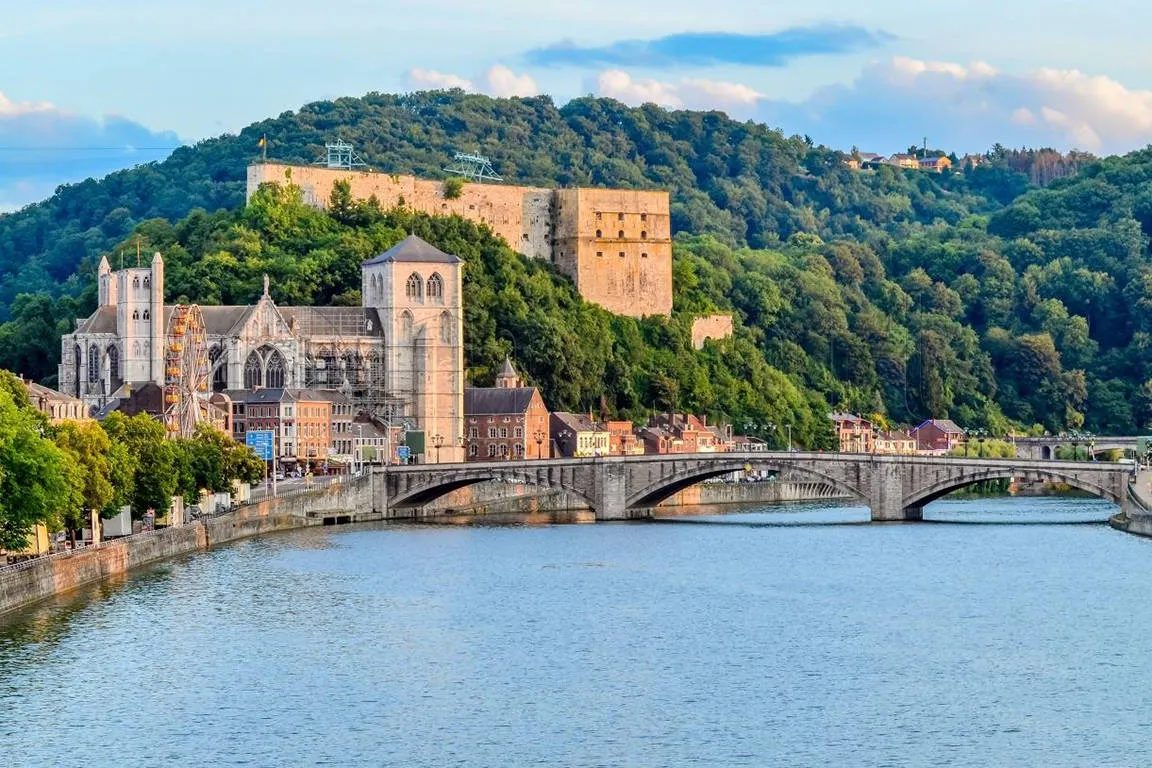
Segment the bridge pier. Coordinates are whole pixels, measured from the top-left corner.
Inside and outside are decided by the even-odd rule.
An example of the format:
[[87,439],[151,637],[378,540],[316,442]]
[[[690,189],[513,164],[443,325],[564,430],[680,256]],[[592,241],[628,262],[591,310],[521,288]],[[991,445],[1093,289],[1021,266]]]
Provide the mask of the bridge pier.
[[878,462],[873,461],[869,486],[869,505],[872,522],[907,521],[923,520],[923,506],[905,507],[903,501],[905,496],[904,485],[904,467],[901,463],[884,461]]
[[621,457],[593,460],[592,490],[591,497],[597,521],[630,520],[627,506],[628,494],[628,476],[627,467]]

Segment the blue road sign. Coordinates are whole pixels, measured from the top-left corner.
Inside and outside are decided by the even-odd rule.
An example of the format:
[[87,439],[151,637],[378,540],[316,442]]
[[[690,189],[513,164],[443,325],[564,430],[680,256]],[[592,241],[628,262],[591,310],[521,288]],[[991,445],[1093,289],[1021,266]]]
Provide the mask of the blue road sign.
[[246,443],[259,457],[265,461],[272,461],[274,449],[274,434],[272,430],[256,430],[246,432]]
[[410,457],[410,450],[409,446],[405,445],[397,446],[397,454],[398,458],[402,461],[407,461]]

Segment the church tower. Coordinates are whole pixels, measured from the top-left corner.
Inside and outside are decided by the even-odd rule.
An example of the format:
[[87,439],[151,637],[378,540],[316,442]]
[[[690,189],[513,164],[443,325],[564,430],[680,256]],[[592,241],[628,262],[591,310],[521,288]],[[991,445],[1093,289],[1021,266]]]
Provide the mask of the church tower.
[[495,387],[512,389],[522,387],[522,382],[514,368],[510,357],[506,357],[502,370],[495,378]]
[[413,234],[388,251],[362,264],[362,304],[378,311],[385,335],[386,396],[396,407],[392,421],[409,423],[410,445],[420,439],[410,432],[424,433],[423,461],[432,464],[464,461],[464,414],[463,400],[464,378],[462,307],[462,259],[439,250]]
[[122,342],[122,376],[124,381],[134,383],[153,382],[162,386],[164,382],[164,320],[163,291],[164,269],[162,256],[156,252],[150,267],[131,267],[119,270],[112,275],[114,288],[108,297],[116,302],[117,314],[116,321],[117,333]]

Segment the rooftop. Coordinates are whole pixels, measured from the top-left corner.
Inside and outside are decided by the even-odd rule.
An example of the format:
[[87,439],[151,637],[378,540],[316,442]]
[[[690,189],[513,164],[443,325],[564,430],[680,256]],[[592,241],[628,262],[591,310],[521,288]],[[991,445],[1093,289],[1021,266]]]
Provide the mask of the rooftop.
[[387,251],[365,262],[370,265],[391,262],[420,263],[459,263],[463,260],[456,256],[444,253],[416,235],[412,234]]

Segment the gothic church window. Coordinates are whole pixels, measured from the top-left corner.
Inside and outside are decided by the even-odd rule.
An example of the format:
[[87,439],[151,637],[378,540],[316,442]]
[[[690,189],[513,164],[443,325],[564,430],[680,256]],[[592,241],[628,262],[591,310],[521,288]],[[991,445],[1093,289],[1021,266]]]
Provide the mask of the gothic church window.
[[434,300],[438,303],[443,303],[444,297],[444,291],[443,282],[438,273],[434,273],[427,281],[427,288],[426,292],[427,296],[430,300]]
[[110,377],[114,384],[120,384],[120,365],[118,348],[114,345],[110,345],[107,350],[109,366]]
[[406,285],[406,295],[408,298],[421,303],[423,299],[423,282],[421,277],[414,272],[408,279]]
[[134,289],[139,289],[140,287],[140,281],[138,277],[134,277],[132,283],[133,290]]
[[404,311],[401,316],[400,321],[401,334],[405,340],[410,340],[413,335],[413,326],[414,320],[412,315],[409,311]]
[[99,361],[100,355],[98,347],[94,344],[89,347],[88,370],[88,379],[90,383],[95,383],[99,381]]
[[74,352],[75,386],[75,396],[79,398],[80,394],[81,371],[82,361],[82,351],[80,345],[74,345]]
[[142,318],[144,320],[149,320],[150,318],[150,312],[147,308],[143,311]]
[[440,337],[442,342],[446,344],[453,344],[453,339],[452,316],[446,311],[440,315]]
[[285,362],[283,357],[278,350],[273,350],[267,361],[266,372],[265,377],[267,382],[266,386],[270,388],[281,388],[285,386],[286,375]]
[[150,276],[145,276],[143,280],[143,289],[150,289],[151,285],[151,281]]
[[254,350],[248,357],[245,364],[244,375],[244,389],[250,389],[259,388],[262,384],[262,367],[259,355]]
[[132,317],[133,320],[138,320],[139,318],[139,314],[138,310],[133,310]]

